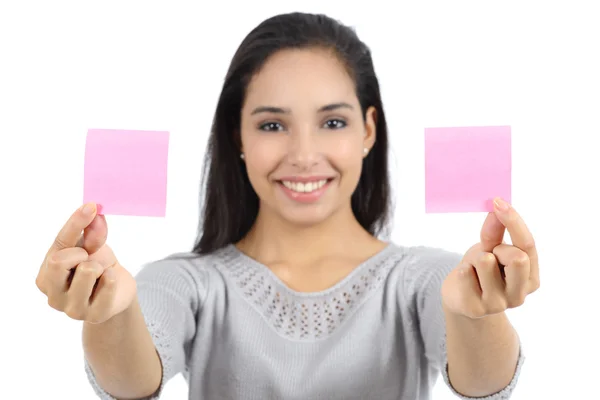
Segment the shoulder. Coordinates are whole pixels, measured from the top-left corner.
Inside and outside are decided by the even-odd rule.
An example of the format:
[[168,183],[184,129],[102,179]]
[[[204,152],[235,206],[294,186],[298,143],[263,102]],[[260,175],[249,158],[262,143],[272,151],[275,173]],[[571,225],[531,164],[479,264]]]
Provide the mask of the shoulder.
[[152,261],[144,264],[135,277],[137,285],[139,289],[155,289],[171,293],[176,296],[181,297],[194,293],[198,296],[200,301],[205,297],[210,286],[210,282],[217,278],[218,273],[214,267],[218,263],[222,257],[222,250],[217,251],[209,254],[199,254],[192,252],[183,252],[173,253],[163,258]]
[[401,246],[392,242],[396,261],[395,266],[398,271],[402,281],[402,285],[404,290],[409,293],[425,289],[428,287],[439,287],[450,271],[459,264],[463,256],[461,253],[456,252],[437,247],[425,246]]
[[405,261],[411,268],[423,271],[429,271],[433,268],[446,266],[449,264],[454,264],[453,267],[462,259],[463,255],[460,253],[437,247],[422,246],[405,247]]
[[415,272],[430,272],[435,268],[448,266],[448,264],[456,266],[463,256],[463,254],[445,249],[436,247],[426,246],[404,246],[390,241],[388,253],[390,256],[398,265]]

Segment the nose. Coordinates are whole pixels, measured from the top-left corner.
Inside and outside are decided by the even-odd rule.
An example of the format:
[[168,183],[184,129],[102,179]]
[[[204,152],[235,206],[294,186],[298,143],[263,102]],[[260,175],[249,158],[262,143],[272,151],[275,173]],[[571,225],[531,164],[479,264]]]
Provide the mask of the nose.
[[290,136],[288,155],[289,162],[296,167],[303,170],[309,169],[318,163],[319,155],[319,149],[315,139],[316,139],[312,131],[307,128],[305,128],[301,131],[292,132]]

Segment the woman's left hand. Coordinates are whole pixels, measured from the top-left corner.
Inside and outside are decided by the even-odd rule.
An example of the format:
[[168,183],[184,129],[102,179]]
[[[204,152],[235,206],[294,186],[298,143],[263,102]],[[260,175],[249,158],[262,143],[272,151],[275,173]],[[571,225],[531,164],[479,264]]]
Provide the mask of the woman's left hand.
[[[518,307],[524,303],[526,296],[536,291],[540,285],[538,257],[533,236],[517,211],[501,199],[495,199],[494,204],[494,212],[488,215],[482,227],[480,242],[471,247],[464,256],[461,262],[447,277],[442,286],[442,297],[444,309],[453,314],[465,316],[472,319],[476,319],[503,312],[508,309]],[[505,244],[503,240],[505,229],[509,234],[513,245]]]

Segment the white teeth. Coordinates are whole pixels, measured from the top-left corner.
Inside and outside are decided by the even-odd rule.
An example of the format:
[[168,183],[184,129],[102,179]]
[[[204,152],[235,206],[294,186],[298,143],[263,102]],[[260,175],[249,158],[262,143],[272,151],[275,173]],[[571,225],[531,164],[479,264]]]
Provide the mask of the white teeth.
[[309,182],[301,183],[303,182],[282,181],[283,185],[289,189],[301,193],[309,193],[323,187],[327,182],[327,180],[321,180],[317,181]]

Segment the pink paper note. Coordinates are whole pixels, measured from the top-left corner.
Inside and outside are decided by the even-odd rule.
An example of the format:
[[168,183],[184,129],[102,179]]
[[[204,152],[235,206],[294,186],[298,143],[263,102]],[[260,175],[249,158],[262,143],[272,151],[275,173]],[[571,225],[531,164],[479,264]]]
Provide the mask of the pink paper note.
[[511,203],[511,126],[488,126],[486,127],[463,127],[425,128],[425,181],[426,213],[465,212],[493,212],[493,198],[500,197]]
[[90,129],[87,135],[85,154],[84,179],[84,203],[92,201],[97,203],[102,214],[164,217],[166,212],[167,172],[169,133],[162,131],[149,131]]

